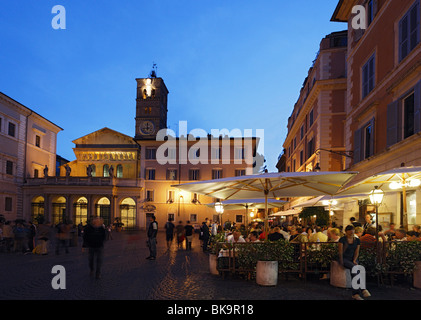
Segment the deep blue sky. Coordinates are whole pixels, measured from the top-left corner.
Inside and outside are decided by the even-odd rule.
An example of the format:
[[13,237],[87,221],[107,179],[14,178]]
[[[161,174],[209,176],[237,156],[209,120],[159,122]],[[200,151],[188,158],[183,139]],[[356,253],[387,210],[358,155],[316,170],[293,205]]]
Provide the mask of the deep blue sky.
[[[346,25],[329,21],[339,0],[296,0],[292,1],[270,0],[253,1],[249,0],[125,0],[121,1],[95,0],[84,1],[78,0],[0,0],[0,91],[27,106],[64,129],[58,136],[57,153],[69,160],[75,160],[72,141],[105,126],[134,137],[135,117],[136,78],[147,77],[154,61],[158,66],[158,76],[163,78],[170,92],[168,106],[168,126],[177,131],[179,120],[188,122],[188,129],[201,128],[208,132],[212,129],[264,129],[264,151],[269,171],[276,171],[275,165],[286,135],[287,120],[299,95],[299,91],[324,36],[332,32],[346,29]],[[63,5],[66,10],[66,30],[54,30],[50,24],[54,16],[51,12],[54,5]]]

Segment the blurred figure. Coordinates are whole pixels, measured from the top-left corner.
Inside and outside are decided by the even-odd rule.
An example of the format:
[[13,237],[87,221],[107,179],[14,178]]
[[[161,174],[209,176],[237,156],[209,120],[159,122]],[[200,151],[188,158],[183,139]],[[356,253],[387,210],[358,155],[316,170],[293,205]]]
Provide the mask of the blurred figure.
[[40,219],[39,222],[37,230],[37,246],[34,252],[43,255],[47,255],[48,253],[48,244],[51,237],[51,224],[43,219]]
[[10,224],[10,221],[6,221],[3,226],[2,229],[3,233],[2,235],[3,239],[5,242],[6,252],[10,252],[13,244],[13,238],[14,236],[12,228]]
[[70,220],[68,223],[65,219],[64,221],[58,224],[56,228],[57,228],[56,241],[56,247],[55,251],[56,255],[59,255],[60,251],[60,247],[64,247],[66,255],[67,253],[68,255],[69,251],[70,232],[72,228],[72,224]]
[[186,243],[186,250],[191,250],[192,248],[192,242],[194,229],[192,225],[191,226],[190,221],[187,221],[187,223],[185,227],[184,226],[185,231]]
[[29,250],[27,243],[27,238],[28,230],[24,225],[22,221],[16,221],[16,225],[13,230],[14,238],[14,252],[28,252]]
[[157,242],[156,240],[158,229],[158,223],[156,222],[156,218],[153,214],[150,218],[151,222],[149,226],[147,234],[148,238],[148,244],[150,252],[150,255],[145,259],[153,260],[157,259],[156,258],[156,253],[157,255],[156,246]]
[[[94,217],[90,222],[84,229],[83,238],[85,246],[89,249],[88,259],[91,278],[95,274],[97,279],[101,279],[101,271],[103,262],[103,258],[104,244],[106,237],[106,231],[103,225],[104,223],[102,218],[98,217]],[[94,268],[96,263],[96,269]]]
[[173,241],[174,235],[175,226],[172,222],[172,220],[170,217],[165,225],[166,235],[167,246],[167,250],[169,250]]
[[176,231],[176,235],[177,239],[178,248],[182,247],[182,244],[184,240],[184,231],[185,231],[184,227],[181,220],[180,222],[179,220],[179,224],[175,227]]

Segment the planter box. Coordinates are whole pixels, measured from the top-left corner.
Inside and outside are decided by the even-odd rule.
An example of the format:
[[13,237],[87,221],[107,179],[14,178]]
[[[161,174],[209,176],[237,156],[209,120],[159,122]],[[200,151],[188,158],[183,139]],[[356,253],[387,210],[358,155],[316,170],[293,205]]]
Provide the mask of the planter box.
[[276,286],[278,281],[278,261],[259,261],[257,262],[256,271],[256,283],[262,286]]
[[217,269],[218,256],[215,254],[209,254],[209,263],[210,273],[214,275],[219,275],[219,271]]
[[330,280],[330,284],[333,286],[341,288],[351,288],[352,286],[352,279],[350,270],[345,268],[338,263],[340,262],[334,261],[331,262]]
[[417,261],[416,263],[415,261],[415,268],[413,278],[413,286],[416,288],[421,289],[421,261]]

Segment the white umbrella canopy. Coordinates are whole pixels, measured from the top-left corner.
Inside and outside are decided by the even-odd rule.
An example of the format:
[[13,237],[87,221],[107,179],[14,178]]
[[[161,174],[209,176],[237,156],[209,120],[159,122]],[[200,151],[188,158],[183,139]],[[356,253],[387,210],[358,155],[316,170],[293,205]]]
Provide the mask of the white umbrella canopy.
[[[232,199],[220,202],[224,207],[224,209],[231,210],[237,210],[246,208],[253,209],[255,208],[260,209],[265,209],[265,201],[262,197],[261,199]],[[284,206],[287,202],[287,201],[272,199],[268,199],[268,208],[280,208]],[[216,203],[211,203],[205,204],[210,207],[214,207]]]
[[232,199],[248,199],[261,198],[265,199],[265,228],[267,231],[268,225],[268,198],[274,198],[313,196],[329,195],[333,196],[339,189],[357,174],[357,172],[288,172],[286,173],[266,173],[257,175],[241,176],[189,183],[171,186],[187,191],[197,193],[216,198],[225,200]]
[[415,190],[419,188],[421,184],[421,166],[413,166],[411,167],[403,167],[397,168],[376,174],[359,182],[346,185],[338,191],[338,195],[347,195],[359,193],[370,194],[376,187],[380,189],[384,192],[402,192],[403,198],[403,224],[406,228],[408,223],[407,219],[407,215],[406,192],[410,190]]
[[[421,167],[401,167],[376,174],[357,183],[348,183],[338,191],[337,196],[361,194],[368,194],[377,186],[385,192],[395,191],[402,187],[408,190],[414,190],[419,187],[419,182],[421,178]],[[396,189],[392,188],[396,187]]]
[[368,195],[366,194],[351,194],[353,195],[333,196],[320,196],[300,203],[291,207],[295,208],[306,207],[318,206],[322,207],[329,206],[329,201],[332,206],[340,205],[351,200],[358,200],[363,199],[368,197]]

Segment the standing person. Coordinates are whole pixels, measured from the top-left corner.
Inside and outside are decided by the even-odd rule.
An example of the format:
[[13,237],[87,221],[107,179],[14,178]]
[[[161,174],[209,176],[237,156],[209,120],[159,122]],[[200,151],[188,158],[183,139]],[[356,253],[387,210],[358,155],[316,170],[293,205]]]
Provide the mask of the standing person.
[[179,223],[176,227],[176,233],[178,248],[182,247],[182,244],[184,240],[184,234],[185,230],[181,220]]
[[190,223],[190,221],[187,221],[187,223],[185,227],[184,226],[185,231],[186,241],[186,250],[191,250],[192,247],[191,247],[193,236],[194,228]]
[[150,218],[150,222],[147,234],[148,238],[147,242],[149,247],[150,255],[145,259],[153,260],[157,259],[156,258],[156,248],[157,240],[156,240],[158,229],[158,223],[156,222],[156,218],[153,214]]
[[[83,234],[84,245],[88,248],[88,259],[91,277],[95,274],[97,279],[101,279],[101,271],[103,262],[103,258],[104,244],[106,237],[106,231],[103,225],[104,223],[102,218],[98,217],[94,217],[88,224],[85,228]],[[96,270],[95,267],[95,262],[96,264]]]
[[51,226],[49,222],[48,221],[44,221],[43,217],[39,222],[39,224],[37,230],[37,242],[39,246],[39,253],[42,255],[47,255],[48,253],[48,241],[50,240],[51,236]]
[[208,247],[210,236],[209,221],[207,218],[206,220],[202,225],[201,232],[203,233],[202,237],[203,241],[203,252],[207,252],[208,251]]
[[60,247],[63,246],[65,250],[65,253],[68,254],[69,252],[70,230],[71,232],[72,225],[70,221],[68,223],[66,220],[57,225],[57,233],[56,252],[55,250],[56,255],[59,255],[60,251]]
[[363,235],[365,234],[367,229],[371,227],[376,227],[375,223],[372,221],[372,217],[371,214],[366,214],[365,218],[365,222],[363,226],[364,231],[363,234]]
[[13,237],[14,237],[12,228],[10,224],[10,221],[6,221],[3,226],[2,230],[3,232],[2,236],[4,241],[5,241],[6,251],[9,252],[10,252],[13,244]]
[[[348,225],[345,229],[345,236],[341,237],[338,242],[339,258],[339,263],[344,267],[351,270],[352,275],[352,268],[359,264],[358,260],[361,242],[360,239],[354,236],[355,227],[352,225]],[[356,300],[364,300],[360,295],[360,290],[352,288],[352,298]],[[363,289],[361,293],[366,298],[372,296],[367,289]]]
[[30,222],[28,226],[28,245],[29,251],[33,251],[35,247],[35,238],[37,230],[37,228],[33,222]]
[[169,250],[171,246],[173,240],[174,234],[175,226],[172,222],[172,220],[173,219],[169,218],[167,223],[165,224],[166,236],[167,246],[167,250]]

